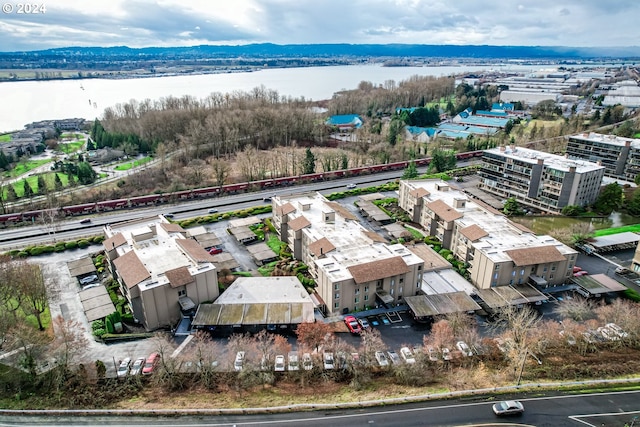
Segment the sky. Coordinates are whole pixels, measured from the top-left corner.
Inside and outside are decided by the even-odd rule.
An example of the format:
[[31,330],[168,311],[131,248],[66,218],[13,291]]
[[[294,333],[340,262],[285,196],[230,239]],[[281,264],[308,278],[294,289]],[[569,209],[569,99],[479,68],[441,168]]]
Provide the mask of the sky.
[[333,43],[374,44],[405,43],[411,44],[466,45],[569,46],[577,47],[638,46],[640,39],[640,1],[636,0],[453,0],[36,0],[28,4],[11,0],[0,0],[0,51],[38,50],[56,47],[83,46],[128,46],[133,48],[155,46],[232,45],[256,43],[298,44]]

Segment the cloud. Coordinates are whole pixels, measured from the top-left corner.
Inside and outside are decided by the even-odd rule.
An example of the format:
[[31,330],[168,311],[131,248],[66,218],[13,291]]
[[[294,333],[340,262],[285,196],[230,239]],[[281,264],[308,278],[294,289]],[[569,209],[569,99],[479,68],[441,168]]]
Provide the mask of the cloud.
[[454,2],[443,0],[245,0],[238,1],[171,0],[58,0],[43,14],[36,15],[0,14],[0,51],[28,50],[67,46],[102,46],[125,45],[133,47],[201,44],[240,44],[269,42],[283,44],[306,43],[381,43],[536,45],[596,46],[628,46],[640,39],[640,28],[635,22],[640,14],[640,3],[626,0],[564,0],[560,6],[555,0],[543,0],[520,4],[494,0],[458,0]]

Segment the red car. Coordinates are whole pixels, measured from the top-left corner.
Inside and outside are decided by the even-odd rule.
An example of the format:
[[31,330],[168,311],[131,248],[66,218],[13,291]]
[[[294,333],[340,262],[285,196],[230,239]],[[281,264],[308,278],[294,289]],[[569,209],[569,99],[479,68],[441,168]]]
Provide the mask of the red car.
[[150,375],[155,371],[156,367],[160,361],[160,355],[157,353],[152,353],[146,360],[145,364],[142,370],[142,374],[145,375]]
[[344,318],[344,321],[347,327],[352,334],[360,334],[362,331],[361,327],[357,320],[354,316],[350,315]]
[[210,249],[209,250],[209,254],[214,255],[218,254],[223,252],[221,248],[213,247]]

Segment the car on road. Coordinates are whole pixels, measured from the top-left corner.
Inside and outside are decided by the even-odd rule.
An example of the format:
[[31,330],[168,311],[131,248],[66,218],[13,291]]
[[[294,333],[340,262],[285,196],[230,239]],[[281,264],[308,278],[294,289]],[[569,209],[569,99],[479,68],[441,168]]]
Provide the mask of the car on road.
[[400,356],[393,350],[391,350],[387,352],[387,354],[389,359],[393,365],[397,365],[401,363],[401,361]]
[[366,318],[357,318],[358,322],[363,330],[369,329],[371,326],[369,322]]
[[234,363],[234,370],[237,371],[241,371],[243,368],[245,353],[244,351],[238,351],[235,358]]
[[208,211],[209,214],[217,213],[218,211],[218,209],[214,208],[210,208]]
[[277,355],[275,359],[275,361],[274,370],[277,372],[281,372],[285,371],[285,356],[283,355]]
[[409,347],[403,347],[400,349],[400,353],[407,364],[414,364],[416,361],[414,356],[413,353]]
[[494,413],[499,416],[514,415],[521,415],[524,411],[524,407],[522,403],[518,401],[502,401],[493,405],[492,408]]
[[159,353],[156,352],[149,355],[145,362],[145,364],[142,370],[142,374],[145,375],[151,375],[155,370],[160,361],[160,357]]
[[91,223],[91,219],[89,218],[85,218],[80,221],[80,224],[89,224]]
[[313,363],[312,358],[310,353],[304,353],[302,359],[302,365],[304,370],[312,370],[313,368]]
[[168,219],[174,218],[174,214],[172,213],[168,213],[164,214],[165,219],[166,218],[170,218]]
[[346,187],[349,189],[354,189],[356,188],[356,184],[352,183],[349,184],[348,183]]
[[376,351],[375,353],[375,357],[380,367],[385,367],[389,365],[389,363],[386,356],[385,356],[384,352],[380,351]]
[[334,357],[333,353],[329,352],[324,352],[323,357],[324,370],[333,370],[334,368]]
[[143,366],[144,366],[146,359],[142,357],[137,359],[136,359],[131,368],[129,372],[129,375],[134,376],[141,374]]
[[86,276],[78,280],[81,285],[86,285],[98,280],[98,276],[94,274],[88,276]]
[[359,323],[355,317],[356,316],[349,315],[344,318],[344,321],[349,331],[353,334],[359,334],[363,331]]
[[473,353],[468,345],[463,341],[458,341],[456,344],[457,349],[465,356],[470,357],[468,356],[473,356]]
[[127,376],[129,373],[130,366],[131,362],[131,358],[127,357],[121,361],[118,367],[117,373],[117,377],[121,378]]

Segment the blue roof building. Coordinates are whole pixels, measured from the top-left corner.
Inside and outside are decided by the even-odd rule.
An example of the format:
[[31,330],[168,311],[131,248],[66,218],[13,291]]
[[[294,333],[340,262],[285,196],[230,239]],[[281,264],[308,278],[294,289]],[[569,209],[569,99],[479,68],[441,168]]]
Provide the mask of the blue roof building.
[[332,116],[327,119],[326,124],[330,126],[337,126],[340,130],[357,129],[362,126],[363,122],[359,115],[355,114],[349,115],[336,115]]
[[493,111],[497,110],[508,111],[513,111],[514,109],[514,104],[512,103],[508,103],[501,102],[497,103],[493,103],[492,106],[491,110]]
[[502,110],[493,110],[489,111],[485,110],[477,110],[476,112],[476,116],[490,117],[499,118],[504,118],[508,117],[508,113],[506,111]]

